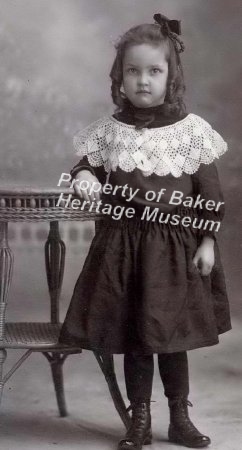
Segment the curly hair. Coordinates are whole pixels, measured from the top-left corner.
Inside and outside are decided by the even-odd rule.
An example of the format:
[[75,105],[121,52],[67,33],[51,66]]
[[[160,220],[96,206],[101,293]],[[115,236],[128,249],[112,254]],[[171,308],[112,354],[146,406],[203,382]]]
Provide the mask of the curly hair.
[[183,100],[183,96],[185,89],[183,71],[179,54],[176,49],[173,41],[167,36],[162,33],[161,27],[157,24],[142,24],[132,28],[123,35],[115,46],[117,52],[110,74],[112,82],[111,87],[111,93],[114,104],[117,106],[116,112],[122,111],[127,101],[125,94],[121,90],[123,79],[123,60],[126,49],[131,46],[142,44],[149,44],[155,47],[162,45],[164,46],[168,63],[168,75],[166,95],[164,101],[164,110],[167,115],[174,114],[182,115],[185,111],[185,106]]

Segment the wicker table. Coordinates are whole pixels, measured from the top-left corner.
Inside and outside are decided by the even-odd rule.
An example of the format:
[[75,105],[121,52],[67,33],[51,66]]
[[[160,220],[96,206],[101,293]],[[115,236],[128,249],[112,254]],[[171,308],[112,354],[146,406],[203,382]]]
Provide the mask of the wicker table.
[[[64,393],[62,364],[68,355],[82,352],[81,348],[72,348],[58,344],[58,338],[61,325],[59,318],[59,298],[63,279],[65,258],[65,245],[60,237],[58,225],[58,221],[76,221],[97,220],[101,217],[92,212],[57,206],[61,192],[66,199],[74,190],[67,188],[58,188],[50,189],[46,188],[18,187],[11,188],[5,187],[0,188],[0,402],[4,385],[13,374],[32,353],[38,351],[42,353],[50,363],[60,416],[67,416]],[[33,322],[25,322],[7,323],[5,319],[9,289],[12,277],[13,267],[13,253],[8,244],[8,222],[41,222],[45,221],[50,222],[49,234],[45,246],[46,273],[50,297],[50,319],[49,323]],[[112,356],[94,353],[105,377],[115,406],[124,424],[128,428],[130,420],[117,383]],[[25,349],[26,351],[8,373],[4,375],[3,368],[7,353],[7,349]]]

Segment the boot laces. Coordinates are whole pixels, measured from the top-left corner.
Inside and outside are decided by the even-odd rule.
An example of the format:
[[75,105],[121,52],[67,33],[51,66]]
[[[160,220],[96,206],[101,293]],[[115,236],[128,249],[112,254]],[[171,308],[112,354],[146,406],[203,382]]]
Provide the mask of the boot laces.
[[201,434],[191,421],[189,416],[187,406],[191,407],[194,405],[187,399],[179,399],[178,401],[173,403],[173,404],[178,406],[179,410],[175,414],[175,420],[177,419],[179,426],[183,426],[186,428],[186,432],[192,434],[190,435],[194,435]]
[[127,412],[128,411],[132,410],[132,423],[130,429],[128,430],[127,437],[127,441],[132,442],[133,440],[131,436],[134,434],[136,437],[140,437],[141,438],[144,431],[147,426],[149,421],[150,411],[149,404],[144,402],[139,404],[132,404],[127,408]]

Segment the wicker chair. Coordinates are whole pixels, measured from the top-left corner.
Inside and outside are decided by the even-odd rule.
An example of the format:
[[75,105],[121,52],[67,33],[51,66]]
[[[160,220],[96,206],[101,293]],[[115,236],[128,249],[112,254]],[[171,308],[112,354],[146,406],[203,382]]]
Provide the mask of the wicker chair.
[[[59,236],[58,221],[76,221],[97,220],[101,217],[91,212],[56,206],[62,192],[66,199],[73,191],[67,188],[63,189],[29,188],[12,188],[2,187],[0,191],[0,402],[4,385],[14,373],[33,352],[41,352],[50,363],[57,400],[60,416],[66,416],[67,412],[64,395],[63,378],[63,364],[68,355],[81,353],[82,349],[78,347],[66,347],[57,343],[61,326],[59,319],[59,298],[63,279],[65,258],[65,245]],[[45,258],[47,279],[50,297],[50,322],[46,323],[34,322],[27,322],[6,323],[5,318],[9,288],[11,282],[13,266],[13,254],[8,243],[8,222],[42,222],[45,221],[50,222],[50,229],[47,241],[45,245]],[[117,383],[114,368],[113,357],[94,353],[104,375],[115,406],[126,428],[130,426],[130,417],[127,411]],[[7,349],[25,349],[26,351],[8,373],[4,375],[3,368],[7,353]]]

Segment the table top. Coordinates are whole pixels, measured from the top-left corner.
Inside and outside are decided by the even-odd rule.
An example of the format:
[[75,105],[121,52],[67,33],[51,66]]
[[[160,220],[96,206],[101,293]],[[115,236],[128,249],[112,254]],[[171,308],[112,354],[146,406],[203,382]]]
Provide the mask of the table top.
[[24,185],[26,186],[20,185],[5,185],[1,186],[0,184],[0,198],[3,196],[13,196],[20,195],[18,196],[41,195],[60,195],[62,192],[66,194],[72,194],[74,193],[74,189],[68,187],[46,186],[40,186]]

